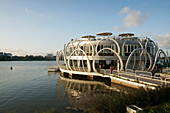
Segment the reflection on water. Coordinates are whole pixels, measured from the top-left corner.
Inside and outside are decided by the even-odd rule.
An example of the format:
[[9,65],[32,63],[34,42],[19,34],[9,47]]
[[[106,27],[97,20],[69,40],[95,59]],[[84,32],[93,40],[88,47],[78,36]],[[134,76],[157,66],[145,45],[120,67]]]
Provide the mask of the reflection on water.
[[48,72],[48,76],[52,75],[56,76],[60,73],[58,72]]
[[[56,109],[58,113],[66,112],[73,113],[77,110],[85,110],[79,106],[86,100],[92,100],[94,97],[94,93],[106,91],[119,92],[123,92],[128,93],[128,88],[113,84],[110,84],[110,86],[104,84],[104,81],[100,82],[99,83],[100,79],[95,79],[98,81],[93,81],[83,76],[73,76],[72,79],[60,76],[59,72],[56,73],[52,72],[48,73],[48,65],[55,65],[56,61],[39,61],[35,62],[29,61],[21,61],[17,62],[16,61],[12,62],[0,62],[0,113],[6,113],[10,112],[21,113],[31,113],[47,110],[52,108]],[[12,66],[14,70],[10,70],[10,66]],[[77,112],[83,112],[79,111]]]
[[[96,93],[105,93],[103,92],[111,93],[115,92],[116,93],[121,93],[119,92],[128,93],[130,91],[132,91],[132,89],[122,86],[114,84],[111,84],[111,86],[106,85],[102,79],[102,82],[96,81],[89,81],[89,79],[88,78],[83,80],[82,77],[83,76],[79,76],[73,77],[74,79],[67,78],[62,76],[60,76],[57,83],[57,89],[56,87],[57,94],[61,99],[66,100],[67,100],[72,107],[73,108],[69,107],[69,109],[79,110],[83,110],[86,111],[86,108],[83,107],[83,103],[84,104],[86,100],[92,100]],[[79,78],[81,79],[78,79]]]
[[[66,107],[68,106],[67,102],[63,101],[57,96],[56,89],[56,85],[57,81],[60,76],[60,73],[48,73],[48,66],[50,65],[54,65],[57,63],[54,61],[26,61],[22,61],[16,62],[0,62],[0,113],[6,113],[10,112],[21,113],[31,113],[42,111],[53,108],[57,109],[58,112],[62,112],[66,111]],[[10,70],[10,66],[13,66],[13,70]]]

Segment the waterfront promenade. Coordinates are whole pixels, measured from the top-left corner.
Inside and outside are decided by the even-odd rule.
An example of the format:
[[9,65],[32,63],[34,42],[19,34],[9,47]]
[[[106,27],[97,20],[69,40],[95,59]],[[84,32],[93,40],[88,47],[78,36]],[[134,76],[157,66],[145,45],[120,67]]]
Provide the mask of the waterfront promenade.
[[151,72],[143,71],[136,70],[134,71],[130,69],[128,69],[125,71],[117,72],[115,69],[115,71],[113,70],[111,74],[111,72],[108,68],[108,70],[103,70],[105,69],[101,70],[100,71],[100,72],[106,75],[106,74],[112,76],[116,76],[127,80],[134,81],[140,83],[142,83],[154,86],[170,86],[170,76],[161,76],[160,77],[161,73],[155,73],[155,74],[154,76]]
[[170,85],[170,75],[164,76],[163,77],[161,73],[155,73],[154,76],[151,72],[145,71],[136,70],[134,71],[130,69],[125,70],[127,71],[122,71],[118,72],[117,70],[112,70],[112,73],[110,69],[100,69],[100,73],[92,73],[85,72],[73,71],[63,70],[62,68],[61,72],[62,74],[67,75],[71,77],[72,77],[72,75],[88,76],[89,77],[93,80],[101,78],[101,79],[105,79],[105,78],[110,80],[110,82],[115,83],[126,86],[135,88],[139,88],[141,87],[155,89],[157,87],[169,87]]

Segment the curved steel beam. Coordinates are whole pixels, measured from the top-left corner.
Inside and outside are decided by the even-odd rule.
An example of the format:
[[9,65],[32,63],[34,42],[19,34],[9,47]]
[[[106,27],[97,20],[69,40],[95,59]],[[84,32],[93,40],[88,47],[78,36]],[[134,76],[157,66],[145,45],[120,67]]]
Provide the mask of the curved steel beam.
[[91,69],[90,62],[87,55],[86,54],[83,50],[79,48],[80,49],[75,49],[70,55],[68,58],[68,66],[70,70],[74,71],[76,71],[72,69],[70,65],[70,59],[72,54],[74,54],[74,52],[79,51],[83,52],[83,53],[85,56],[87,60],[88,73],[89,72],[91,72]]
[[154,46],[155,52],[154,50],[154,55],[155,57],[158,50],[158,48],[155,42],[154,41],[147,38],[146,40],[145,47],[146,52],[147,50],[147,46],[148,42],[152,42],[152,45]]
[[[92,56],[94,56],[94,47],[91,42],[90,40],[85,40],[89,42],[90,42],[90,44],[92,47]],[[77,45],[77,49],[80,48],[81,49],[79,46],[80,43],[84,41],[84,40],[81,40]]]
[[155,57],[154,63],[150,71],[154,71],[153,70],[155,67],[159,53],[160,52],[162,52],[167,62],[167,65],[169,63],[169,59],[167,57],[165,53],[162,49],[158,49],[158,50]]
[[[103,40],[107,39],[112,41],[117,45],[118,51],[117,53],[120,55],[120,47],[116,40],[115,40],[112,38],[104,38],[100,40],[97,44],[95,50],[96,48],[96,55],[98,53],[97,49],[100,42]],[[112,48],[112,50],[113,50],[113,49]]]
[[150,65],[148,69],[147,70],[149,71],[152,65],[152,59],[150,55],[146,50],[141,48],[136,48],[138,49],[133,50],[129,56],[126,63],[125,68],[126,71],[128,64],[129,66],[129,62],[134,53],[138,50],[142,50],[142,53],[144,50],[147,54],[150,60]]
[[[116,55],[118,58],[120,62],[121,67],[120,70],[121,72],[123,69],[123,62],[119,54],[114,50],[110,48],[104,48],[100,50],[97,52],[97,56],[101,51],[105,50],[109,50],[113,52],[115,55],[116,53]],[[95,67],[95,58],[94,56],[93,63],[93,70],[97,73],[98,73]]]
[[[124,54],[124,48],[125,44],[128,40],[127,39],[123,42],[122,49],[122,56],[126,56]],[[140,40],[138,39],[136,40],[134,40],[138,42],[142,49],[143,49],[143,46]],[[134,39],[132,38],[127,38],[130,39]]]
[[56,58],[57,62],[57,63],[59,67],[59,68],[63,68],[60,66],[59,60],[60,56],[59,57],[60,53],[62,53],[64,58],[64,62],[66,65],[67,70],[69,70],[68,67],[66,60],[66,58],[65,54],[63,50],[60,50],[57,55],[57,60]]
[[[71,41],[68,43],[67,44],[65,48],[66,52],[67,51],[68,45],[71,44],[73,52],[74,50],[74,48],[73,41]],[[67,54],[66,55],[67,57]]]
[[[94,48],[94,47],[91,42],[90,40],[85,40],[89,42],[90,42],[90,44],[92,47],[92,58],[93,58],[95,53]],[[81,40],[77,45],[76,49],[81,49],[79,45],[80,43],[84,41],[84,40]],[[83,55],[82,57],[82,63],[84,72],[85,72],[83,60]],[[80,67],[80,63],[77,59],[78,67]],[[79,52],[76,54],[79,55]]]

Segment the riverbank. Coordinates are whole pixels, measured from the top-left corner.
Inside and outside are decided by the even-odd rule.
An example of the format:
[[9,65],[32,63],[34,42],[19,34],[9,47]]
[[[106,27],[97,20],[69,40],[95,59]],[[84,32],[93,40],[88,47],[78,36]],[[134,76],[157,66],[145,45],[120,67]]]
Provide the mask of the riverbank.
[[3,55],[0,56],[0,61],[55,61],[56,60],[56,56],[49,56],[51,57],[45,56],[40,56],[42,55],[36,56],[31,55],[21,56],[14,56],[10,57]]
[[[158,88],[155,90],[149,90],[151,89],[146,90],[142,88],[137,90],[127,93],[129,94],[126,94],[122,92],[117,93],[105,90],[106,91],[91,92],[85,93],[87,94],[82,94],[78,101],[74,101],[76,102],[73,107],[81,111],[91,113],[115,113],[125,113],[126,111],[126,106],[131,105],[136,105],[144,109],[144,113],[156,113],[154,112],[161,113],[168,113],[170,110],[170,98],[169,96],[170,92],[170,88]],[[39,113],[58,113],[57,110],[58,109],[50,109]]]
[[[118,92],[120,93],[106,92],[108,91],[103,92],[91,93],[86,95],[82,95],[82,99],[81,97],[80,101],[86,101],[82,103],[81,106],[83,106],[83,110],[87,112],[97,112],[104,113],[108,112],[119,113],[125,113],[126,111],[126,106],[131,105],[136,105],[141,108],[144,108],[150,106],[154,106],[162,104],[167,102],[170,101],[170,97],[169,96],[170,92],[170,88],[159,88],[155,90],[149,90],[151,89],[146,90],[142,88],[141,89],[133,91],[131,91],[127,94]],[[91,99],[87,100],[89,99],[84,100],[83,98],[90,96],[91,94]]]

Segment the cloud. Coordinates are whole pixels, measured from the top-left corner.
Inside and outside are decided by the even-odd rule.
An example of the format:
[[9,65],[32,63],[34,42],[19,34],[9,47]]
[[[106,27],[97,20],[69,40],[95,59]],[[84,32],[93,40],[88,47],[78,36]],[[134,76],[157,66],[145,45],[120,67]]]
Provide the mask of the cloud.
[[27,54],[28,52],[21,49],[15,49],[11,48],[5,49],[7,48],[3,49],[5,48],[0,48],[1,53],[2,52],[11,53],[14,55],[21,55],[22,56]]
[[123,27],[117,27],[117,26],[113,28],[115,30],[113,31],[121,32],[125,30],[127,28]]
[[124,26],[129,28],[132,27],[136,27],[140,25],[151,16],[151,13],[145,14],[147,15],[142,14],[139,10],[132,9],[128,7],[124,7],[119,13],[120,15],[125,14],[126,15],[123,20]]
[[29,8],[25,8],[25,13],[30,14],[34,13],[32,12],[34,11],[27,9]]
[[159,47],[162,48],[166,49],[170,49],[170,33],[166,33],[165,35],[153,35],[154,42],[155,40],[157,42]]
[[37,16],[42,17],[45,16],[43,17],[51,18],[53,16],[50,16],[45,13],[38,13],[34,12],[31,10],[27,8],[24,9],[25,13],[29,14],[33,14],[33,13]]
[[168,49],[170,50],[170,34],[168,31],[165,35],[155,34],[151,33],[153,32],[148,32],[145,34],[138,34],[139,37],[146,37],[150,38],[150,36],[152,40],[156,43],[157,43],[159,48]]
[[13,57],[15,55],[21,56],[30,55],[42,55],[44,56],[48,53],[43,52],[39,52],[32,50],[27,50],[19,49],[7,48],[3,49],[5,48],[0,48],[0,52],[12,53]]

